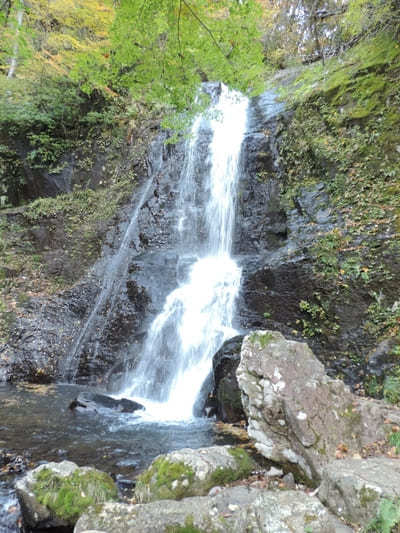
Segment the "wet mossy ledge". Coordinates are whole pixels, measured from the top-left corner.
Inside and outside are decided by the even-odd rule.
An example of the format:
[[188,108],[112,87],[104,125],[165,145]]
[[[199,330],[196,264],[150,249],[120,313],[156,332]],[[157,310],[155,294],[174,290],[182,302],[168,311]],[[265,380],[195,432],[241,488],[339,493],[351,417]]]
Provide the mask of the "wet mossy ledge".
[[255,468],[256,464],[247,451],[239,447],[223,446],[213,446],[213,447],[196,450],[184,449],[156,458],[146,471],[141,474],[137,479],[135,491],[135,496],[139,502],[147,502],[164,499],[170,499],[179,500],[185,497],[206,495],[212,487],[223,485],[248,477]]

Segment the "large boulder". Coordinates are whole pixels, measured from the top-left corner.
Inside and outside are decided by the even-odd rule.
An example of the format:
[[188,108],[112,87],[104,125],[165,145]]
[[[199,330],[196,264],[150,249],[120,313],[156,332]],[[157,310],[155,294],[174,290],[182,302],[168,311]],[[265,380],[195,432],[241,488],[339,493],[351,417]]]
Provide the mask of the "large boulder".
[[213,366],[214,388],[212,394],[216,401],[216,414],[218,419],[228,423],[234,423],[239,421],[245,419],[241,398],[241,392],[237,382],[236,371],[240,361],[240,354],[243,337],[244,336],[240,335],[226,341],[223,345],[213,357]]
[[286,533],[306,531],[314,531],[320,533],[347,533],[352,530],[343,525],[324,508],[317,498],[298,491],[264,491],[260,489],[242,486],[236,486],[222,491],[214,496],[193,497],[178,501],[166,500],[143,504],[134,505],[106,503],[100,506],[90,508],[77,522],[74,533],[82,533],[89,530],[98,530],[110,533],[149,533],[169,531],[184,531],[242,533]]
[[351,459],[332,462],[325,467],[322,476],[322,483],[319,490],[319,498],[333,513],[359,526],[367,526],[376,516],[383,501],[398,500],[400,493],[400,462],[395,459],[380,457],[363,460]]
[[378,440],[384,440],[390,427],[387,422],[400,423],[400,411],[375,401],[363,399],[353,395],[342,381],[328,377],[323,367],[306,344],[285,339],[281,333],[269,331],[257,331],[245,337],[242,347],[240,364],[237,371],[238,381],[242,391],[242,401],[249,420],[248,433],[256,442],[256,447],[266,458],[285,465],[300,477],[312,483],[319,483],[324,466],[341,450],[349,456],[360,451],[363,446]]
[[227,446],[213,446],[195,450],[187,448],[172,452],[168,454],[158,456],[152,463],[146,471],[137,478],[135,493],[138,501],[143,502],[165,499],[174,499],[178,500],[190,496],[206,495],[211,487],[223,484],[247,477],[256,465],[244,449]]
[[72,527],[83,512],[91,505],[104,502],[117,500],[118,494],[116,486],[109,475],[96,469],[86,467],[80,468],[75,464],[69,461],[64,461],[60,463],[48,463],[28,472],[24,477],[16,482],[16,491],[21,507],[24,523],[30,528],[45,528]]

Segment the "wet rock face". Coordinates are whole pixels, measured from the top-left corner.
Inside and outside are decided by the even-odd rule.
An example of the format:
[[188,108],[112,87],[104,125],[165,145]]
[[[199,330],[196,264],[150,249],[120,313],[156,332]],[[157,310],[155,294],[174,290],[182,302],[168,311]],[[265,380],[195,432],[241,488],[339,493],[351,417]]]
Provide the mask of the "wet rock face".
[[55,296],[50,299],[32,299],[25,307],[25,315],[17,319],[16,326],[7,345],[0,346],[0,381],[19,381],[24,380],[36,383],[50,383],[59,377],[59,362],[67,357],[71,342],[80,326],[82,319],[97,291],[96,286],[90,283],[83,283],[60,296]]
[[307,531],[307,526],[320,533],[346,533],[352,530],[343,525],[330,514],[315,497],[296,491],[269,491],[241,486],[224,489],[215,496],[210,496],[187,498],[179,502],[169,500],[137,505],[115,504],[105,504],[95,512],[92,508],[80,518],[75,528],[75,533],[82,533],[89,530],[104,530],[110,533],[151,533],[155,531],[178,530],[214,531],[224,533],[241,533],[245,531],[252,533],[288,533],[294,531]]
[[[267,249],[269,250],[278,248],[284,244],[288,231],[286,214],[280,202],[279,172],[278,155],[276,142],[279,119],[276,115],[272,119],[271,114],[282,109],[283,105],[275,104],[268,104],[260,97],[252,102],[249,115],[248,130],[242,149],[242,157],[241,166],[242,170],[238,193],[238,202],[234,240],[234,254],[253,254]],[[270,106],[272,110],[266,114]]]
[[299,477],[317,484],[320,480],[324,466],[335,458],[337,452],[343,445],[349,455],[358,453],[363,446],[379,440],[386,440],[387,422],[396,423],[400,418],[400,410],[388,407],[384,404],[354,396],[342,381],[328,378],[323,367],[306,344],[287,340],[279,332],[257,331],[245,337],[242,347],[240,364],[237,370],[238,383],[242,391],[242,400],[249,422],[248,433],[256,442],[256,448],[267,458],[284,465],[296,472]]
[[216,414],[217,418],[225,422],[232,423],[237,422],[246,418],[242,405],[240,388],[237,382],[236,371],[240,361],[240,352],[243,339],[243,336],[238,336],[225,342],[218,352],[215,355],[213,359],[213,370],[214,386],[212,396],[216,403]]
[[400,465],[398,460],[380,457],[364,460],[348,459],[331,463],[324,468],[322,475],[322,481],[318,496],[322,502],[335,514],[361,527],[366,527],[376,516],[383,500],[397,501],[400,479]]

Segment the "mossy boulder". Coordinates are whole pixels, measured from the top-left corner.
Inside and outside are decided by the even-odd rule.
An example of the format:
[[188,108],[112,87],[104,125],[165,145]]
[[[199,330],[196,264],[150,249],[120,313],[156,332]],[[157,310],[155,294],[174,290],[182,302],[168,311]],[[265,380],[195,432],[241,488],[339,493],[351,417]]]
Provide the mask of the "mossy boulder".
[[109,475],[96,469],[86,467],[80,468],[74,463],[67,461],[59,463],[47,463],[29,472],[20,480],[16,484],[16,490],[21,506],[24,522],[28,527],[37,528],[49,528],[74,526],[80,515],[91,505],[108,501],[116,501],[118,497],[116,485]]
[[255,463],[245,450],[229,446],[215,446],[196,450],[190,449],[183,449],[159,456],[155,459],[148,469],[138,477],[135,492],[138,501],[147,502],[164,499],[170,499],[179,500],[185,497],[206,495],[213,486],[222,485],[247,477],[255,467]]

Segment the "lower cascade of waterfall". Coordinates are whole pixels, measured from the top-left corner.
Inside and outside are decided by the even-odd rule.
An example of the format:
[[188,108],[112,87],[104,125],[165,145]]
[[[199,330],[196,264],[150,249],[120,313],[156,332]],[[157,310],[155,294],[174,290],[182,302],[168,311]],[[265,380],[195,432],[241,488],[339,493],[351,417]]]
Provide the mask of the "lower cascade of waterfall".
[[[237,333],[233,326],[235,303],[240,287],[241,270],[231,256],[237,183],[240,172],[240,158],[242,142],[246,131],[248,99],[222,85],[218,97],[208,112],[195,120],[190,137],[186,145],[185,160],[181,176],[176,211],[176,231],[179,237],[179,245],[177,265],[177,286],[167,297],[163,308],[150,327],[140,360],[135,369],[125,376],[124,385],[121,396],[129,397],[145,405],[146,416],[164,420],[186,420],[191,418],[195,402],[202,385],[211,370],[212,358],[223,342]],[[206,159],[198,146],[208,143]]]

